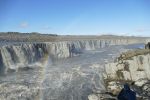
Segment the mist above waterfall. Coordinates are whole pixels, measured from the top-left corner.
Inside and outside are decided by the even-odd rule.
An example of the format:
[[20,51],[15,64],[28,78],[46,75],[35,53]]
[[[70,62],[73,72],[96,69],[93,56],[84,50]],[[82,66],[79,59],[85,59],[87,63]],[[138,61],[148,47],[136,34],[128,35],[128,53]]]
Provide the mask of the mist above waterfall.
[[[0,98],[11,98],[13,97],[18,98],[22,98],[26,99],[29,98],[32,100],[49,100],[53,99],[60,100],[71,100],[69,99],[78,100],[86,100],[89,94],[95,91],[103,92],[106,90],[104,80],[103,81],[104,64],[109,62],[113,62],[113,59],[123,51],[130,49],[138,48],[144,45],[142,44],[124,46],[126,45],[119,45],[120,44],[124,44],[130,42],[126,40],[111,41],[109,40],[87,40],[85,41],[74,41],[70,42],[66,41],[62,42],[30,43],[27,43],[3,46],[0,48],[1,52],[1,67],[4,71],[4,75],[0,77],[1,81],[1,86],[7,89],[1,91],[4,95],[0,95]],[[68,47],[74,44],[76,50],[80,50],[83,51],[78,54],[77,53],[70,57],[71,52]],[[8,89],[13,91],[9,96],[3,96],[9,93]],[[22,91],[19,93],[15,91]],[[131,42],[131,43],[136,41],[130,41]],[[118,46],[114,46],[117,44]],[[16,88],[16,86],[20,88]]]

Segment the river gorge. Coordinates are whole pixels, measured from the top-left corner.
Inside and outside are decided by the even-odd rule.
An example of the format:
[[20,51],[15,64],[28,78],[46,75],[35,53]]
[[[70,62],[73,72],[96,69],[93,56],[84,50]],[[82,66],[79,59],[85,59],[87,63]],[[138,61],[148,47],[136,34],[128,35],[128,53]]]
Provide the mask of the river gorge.
[[[131,39],[99,39],[68,41],[46,42],[10,42],[2,44],[0,48],[0,100],[102,100],[100,94],[105,94],[103,93],[110,92],[116,94],[112,88],[110,87],[115,80],[133,81],[137,81],[140,79],[144,79],[145,84],[150,78],[149,53],[145,55],[140,55],[143,57],[141,58],[139,56],[133,57],[133,61],[127,60],[130,65],[128,69],[130,71],[124,70],[123,65],[116,67],[117,63],[115,61],[118,56],[123,52],[126,52],[130,50],[144,49],[144,43],[149,40],[142,39]],[[141,61],[135,59],[137,59],[142,59],[142,63]],[[147,99],[150,95],[146,95]],[[120,73],[117,73],[119,69]],[[109,98],[115,98],[114,96]],[[74,46],[72,49],[72,44]],[[108,81],[106,84],[106,80]]]

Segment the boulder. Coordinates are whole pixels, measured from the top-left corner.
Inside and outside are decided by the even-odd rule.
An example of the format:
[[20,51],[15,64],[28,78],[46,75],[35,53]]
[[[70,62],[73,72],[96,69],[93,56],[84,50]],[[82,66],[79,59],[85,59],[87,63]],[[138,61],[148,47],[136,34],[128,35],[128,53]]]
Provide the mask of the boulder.
[[88,96],[88,100],[100,100],[97,95],[93,94],[92,94]]
[[109,82],[107,88],[108,92],[112,93],[114,95],[118,95],[122,88],[122,87],[119,82],[111,81],[113,82]]
[[144,84],[142,88],[143,92],[144,95],[149,97],[150,100],[150,83],[146,83],[148,84]]
[[135,85],[139,87],[143,86],[144,84],[148,82],[148,80],[146,79],[140,79],[136,81],[135,80]]

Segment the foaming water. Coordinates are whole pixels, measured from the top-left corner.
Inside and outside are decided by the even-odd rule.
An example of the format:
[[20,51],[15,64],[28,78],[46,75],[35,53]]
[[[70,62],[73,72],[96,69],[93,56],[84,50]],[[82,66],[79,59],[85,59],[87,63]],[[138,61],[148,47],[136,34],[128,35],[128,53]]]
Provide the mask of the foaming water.
[[[105,91],[105,85],[103,79],[104,68],[103,65],[108,62],[113,62],[113,59],[117,56],[123,51],[127,50],[128,49],[138,48],[139,45],[135,46],[136,45],[131,45],[129,46],[113,46],[101,49],[87,51],[85,50],[82,54],[70,58],[56,59],[54,60],[49,54],[43,61],[43,62],[38,61],[38,63],[30,65],[29,69],[17,70],[19,71],[15,72],[9,73],[4,76],[1,76],[0,81],[3,84],[0,84],[3,89],[5,89],[1,91],[1,93],[9,95],[6,98],[13,98],[11,97],[22,98],[32,100],[87,100],[87,96],[93,92],[96,91],[101,91],[99,92]],[[18,93],[17,91],[22,91]],[[8,91],[12,91],[11,93]],[[2,95],[0,95],[1,99]]]
[[42,76],[41,84],[40,88],[41,86],[40,91],[40,100],[44,100],[43,97],[44,99],[44,94],[43,94],[45,89],[50,88],[46,86],[45,82],[47,78],[47,71],[50,69],[48,68],[52,66],[52,64],[53,64],[51,59],[49,55],[45,60],[47,61],[45,61],[43,67],[44,65]]

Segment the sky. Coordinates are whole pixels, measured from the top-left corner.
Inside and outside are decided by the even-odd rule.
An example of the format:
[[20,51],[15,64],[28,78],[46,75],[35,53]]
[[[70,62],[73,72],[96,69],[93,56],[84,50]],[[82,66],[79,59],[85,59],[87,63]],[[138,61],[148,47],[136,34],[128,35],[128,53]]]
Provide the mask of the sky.
[[62,35],[102,35],[104,34],[123,35],[150,36],[150,0],[0,0],[0,31],[3,32],[13,31],[16,32],[35,32],[48,33]]

